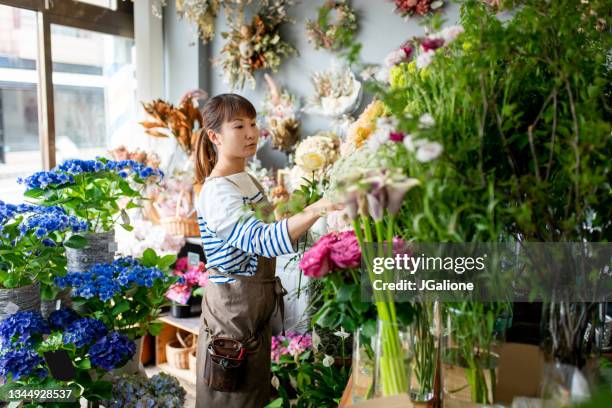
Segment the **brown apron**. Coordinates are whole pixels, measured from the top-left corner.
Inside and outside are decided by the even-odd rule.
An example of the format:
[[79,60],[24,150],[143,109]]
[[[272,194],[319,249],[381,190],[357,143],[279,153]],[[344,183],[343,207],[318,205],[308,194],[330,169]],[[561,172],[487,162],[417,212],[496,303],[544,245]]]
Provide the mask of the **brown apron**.
[[[197,359],[196,408],[262,408],[270,402],[271,329],[270,320],[277,307],[283,319],[283,297],[286,292],[281,283],[279,278],[275,276],[276,259],[259,256],[255,276],[244,276],[232,274],[224,274],[216,270],[209,270],[210,275],[228,276],[236,279],[233,283],[217,284],[209,281],[204,292],[197,349]],[[235,391],[225,392],[210,389],[204,382],[205,362],[205,354],[211,336],[229,337],[247,344],[247,358],[244,378]]]

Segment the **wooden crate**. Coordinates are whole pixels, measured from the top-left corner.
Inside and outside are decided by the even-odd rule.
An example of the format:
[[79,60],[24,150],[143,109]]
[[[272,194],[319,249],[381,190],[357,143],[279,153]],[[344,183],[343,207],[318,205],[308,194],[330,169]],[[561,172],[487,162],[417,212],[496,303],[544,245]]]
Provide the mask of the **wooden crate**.
[[176,338],[176,331],[183,330],[196,335],[196,343],[199,331],[200,321],[200,317],[184,318],[175,318],[170,315],[164,315],[159,318],[163,323],[162,329],[159,335],[155,337],[156,360],[156,366],[165,372],[195,385],[196,381],[196,377],[193,371],[189,369],[180,369],[172,367],[167,363],[166,350],[166,344]]

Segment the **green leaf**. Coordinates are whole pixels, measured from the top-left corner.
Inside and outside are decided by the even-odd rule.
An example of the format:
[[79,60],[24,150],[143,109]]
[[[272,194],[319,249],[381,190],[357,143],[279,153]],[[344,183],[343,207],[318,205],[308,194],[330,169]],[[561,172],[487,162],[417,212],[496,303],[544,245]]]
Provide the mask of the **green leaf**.
[[37,198],[42,196],[45,192],[44,190],[35,188],[36,189],[31,189],[24,192],[24,196],[30,198]]
[[149,267],[151,267],[157,265],[159,259],[156,253],[153,249],[149,248],[148,248],[143,252],[142,261],[143,265]]
[[158,336],[161,332],[163,328],[163,323],[159,322],[153,322],[155,323],[151,323],[149,327],[149,333],[153,336]]
[[130,303],[125,299],[121,299],[115,306],[112,311],[112,314],[115,316],[127,311],[130,310]]
[[122,228],[123,227],[126,231],[131,231],[135,228],[133,226],[126,224],[120,224]]
[[86,359],[81,360],[77,365],[78,368],[82,369],[87,370],[91,369],[91,362],[88,358],[84,358]]
[[72,235],[64,242],[64,246],[75,249],[81,249],[87,246],[88,242],[86,238],[82,236],[78,235]]

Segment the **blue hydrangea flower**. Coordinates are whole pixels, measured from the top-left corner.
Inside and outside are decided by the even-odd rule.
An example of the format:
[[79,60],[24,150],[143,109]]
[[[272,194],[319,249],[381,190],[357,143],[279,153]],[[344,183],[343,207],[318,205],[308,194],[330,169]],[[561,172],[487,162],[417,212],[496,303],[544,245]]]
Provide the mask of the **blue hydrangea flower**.
[[114,161],[109,161],[105,159],[97,158],[94,160],[67,160],[50,171],[44,172],[38,172],[25,179],[18,179],[18,182],[26,185],[27,190],[34,189],[45,189],[49,187],[55,188],[74,183],[76,176],[86,173],[114,172],[126,179],[130,174],[134,174],[144,178],[154,177],[161,179],[164,174],[159,170],[153,169],[142,164],[132,160]]
[[0,377],[6,381],[11,374],[12,380],[18,380],[25,377],[36,376],[43,378],[47,376],[47,372],[45,368],[39,367],[45,362],[35,351],[23,348],[19,349],[7,350],[0,355]]
[[82,318],[75,321],[67,327],[63,335],[63,340],[64,344],[74,344],[77,348],[81,348],[85,346],[93,343],[108,333],[106,326],[100,320],[92,318]]
[[64,308],[62,309],[53,311],[48,317],[48,321],[51,327],[55,329],[64,329],[74,322],[75,320],[79,319],[79,315],[73,310]]
[[4,349],[16,344],[31,344],[34,335],[50,334],[50,327],[43,318],[40,313],[32,311],[21,311],[9,316],[0,323],[0,345]]
[[90,347],[88,352],[90,356],[91,363],[95,366],[108,370],[112,370],[121,366],[134,355],[136,347],[134,342],[130,340],[126,335],[116,332],[112,332],[103,337]]
[[128,257],[122,257],[118,258],[111,263],[112,266],[117,267],[139,266],[140,264],[141,266],[140,261],[130,256],[126,256]]

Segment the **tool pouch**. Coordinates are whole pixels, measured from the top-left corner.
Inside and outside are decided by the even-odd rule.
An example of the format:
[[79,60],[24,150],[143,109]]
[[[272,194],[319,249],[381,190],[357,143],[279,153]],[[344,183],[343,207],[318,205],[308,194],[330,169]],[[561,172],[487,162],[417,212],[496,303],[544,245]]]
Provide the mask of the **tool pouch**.
[[245,370],[247,353],[242,343],[234,339],[219,337],[213,337],[207,347],[204,374],[204,382],[212,389],[217,391],[230,392],[237,389],[243,377]]

